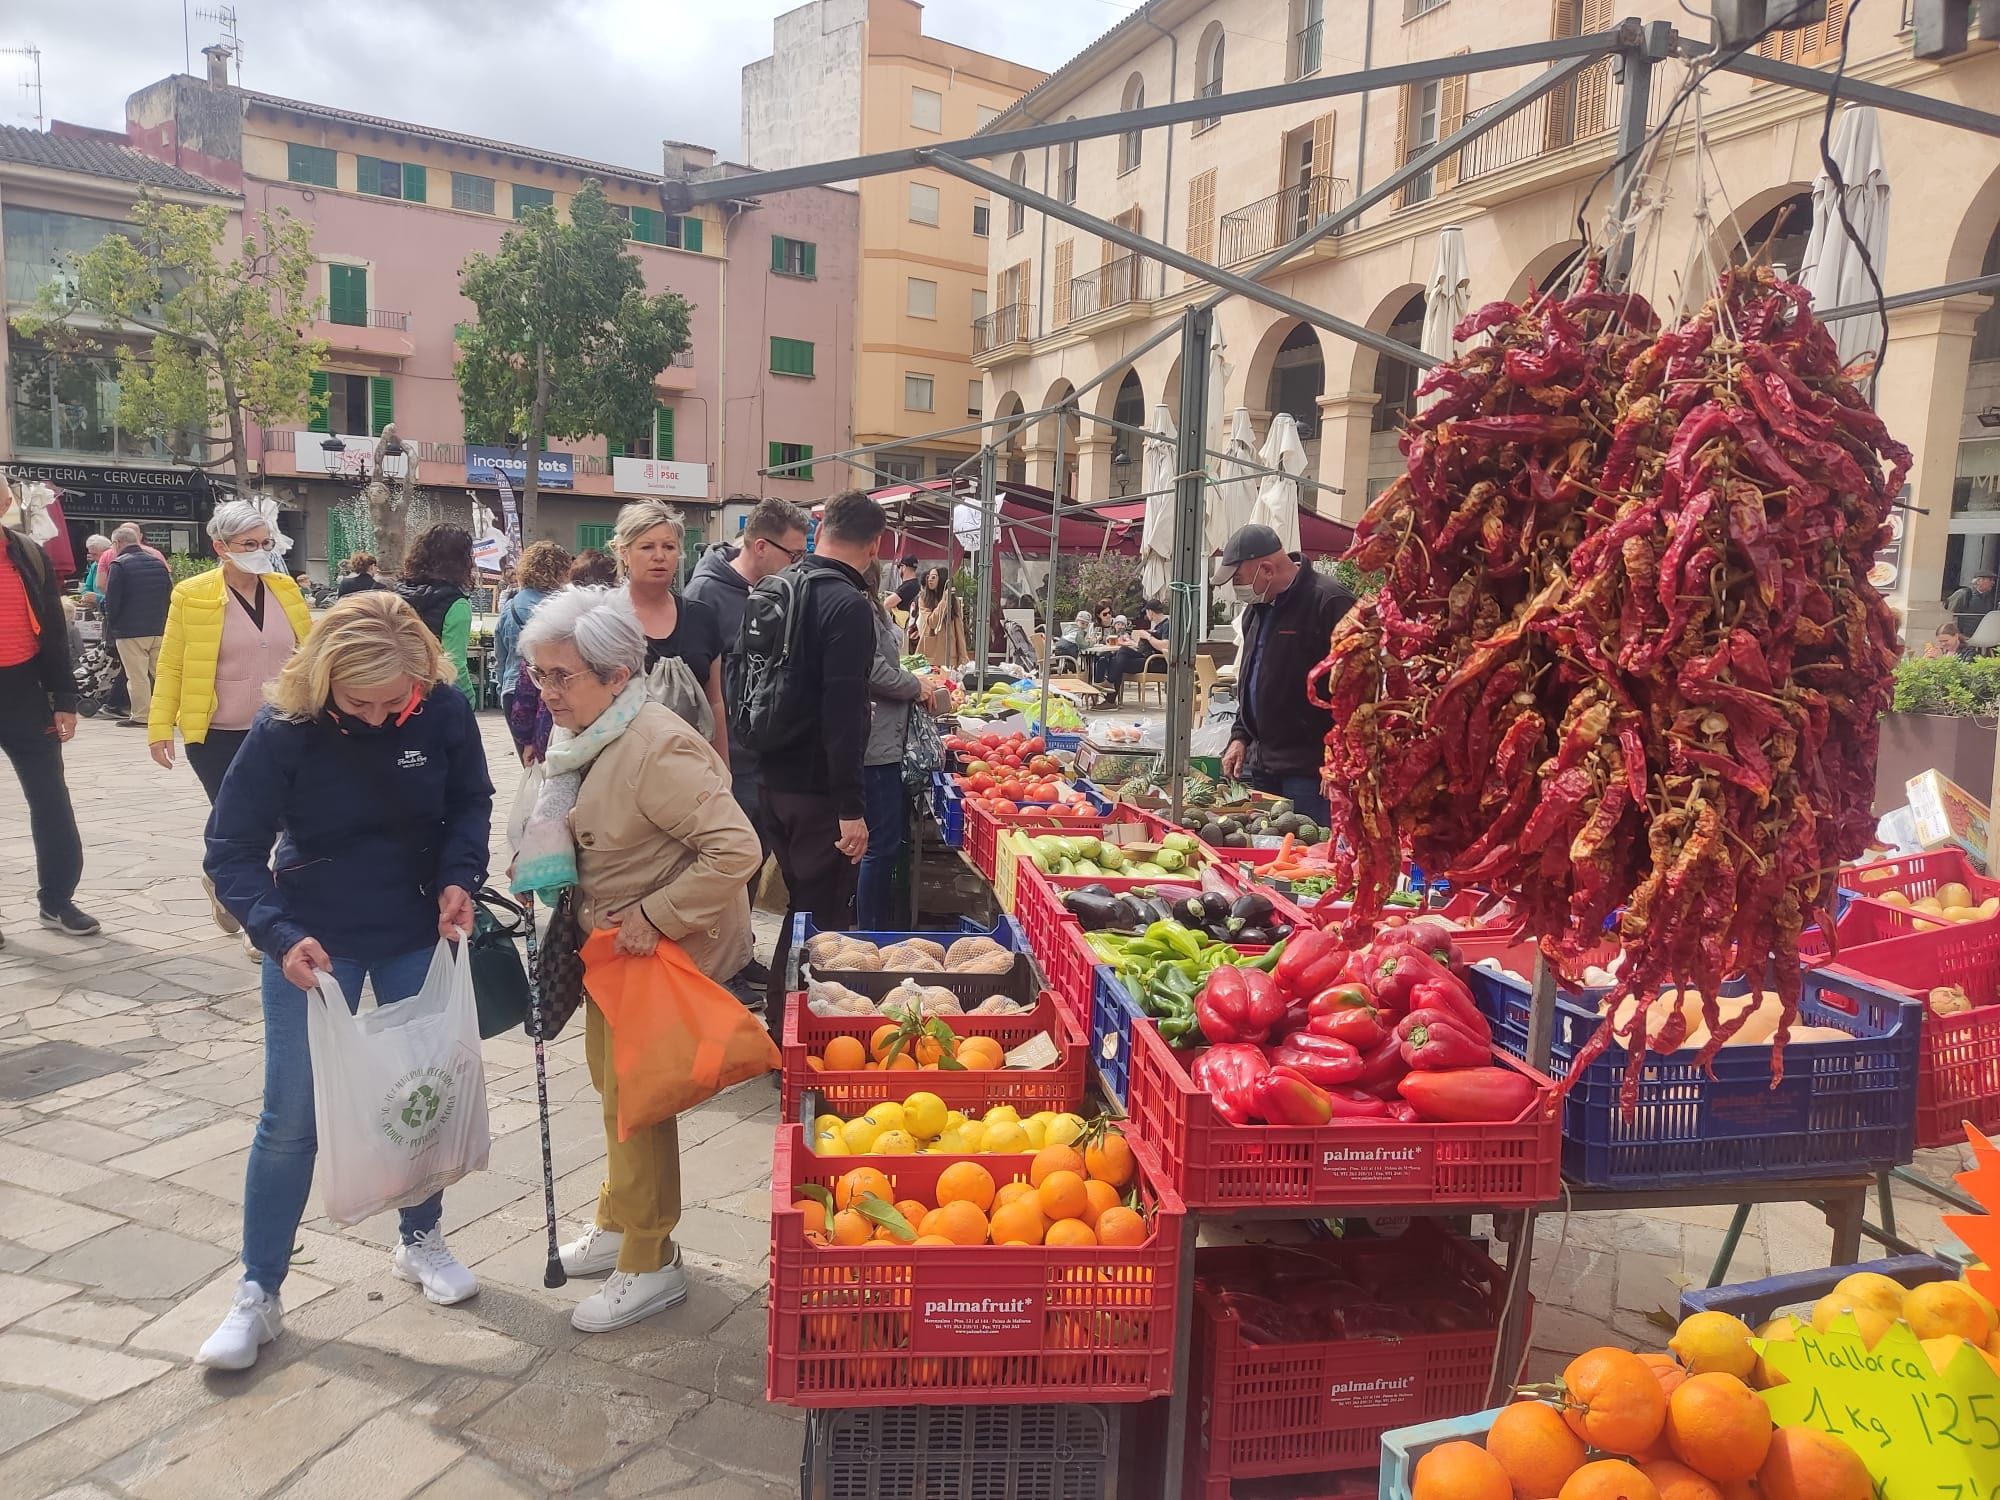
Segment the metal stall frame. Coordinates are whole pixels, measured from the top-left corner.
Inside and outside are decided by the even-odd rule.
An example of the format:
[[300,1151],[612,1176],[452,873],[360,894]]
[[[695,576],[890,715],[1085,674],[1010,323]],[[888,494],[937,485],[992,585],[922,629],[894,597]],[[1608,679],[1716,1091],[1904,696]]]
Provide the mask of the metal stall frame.
[[[1049,409],[940,431],[939,437],[1057,416],[1057,466],[1050,511],[1052,565],[1064,512],[1062,446],[1068,417],[1081,415],[1079,398],[1177,334],[1183,340],[1173,582],[1180,591],[1196,584],[1197,544],[1207,460],[1205,417],[1210,318],[1231,295],[1250,298],[1422,369],[1434,362],[1428,355],[1260,284],[1297,253],[1365,213],[1400,188],[1594,62],[1613,56],[1624,80],[1613,164],[1606,265],[1615,276],[1629,272],[1636,232],[1631,211],[1648,139],[1653,69],[1669,57],[1698,60],[1763,82],[1876,107],[1999,138],[2000,114],[1925,95],[1765,59],[1750,50],[1762,32],[1718,46],[1682,38],[1671,23],[1627,18],[1608,31],[1305,79],[1284,84],[985,134],[973,138],[764,173],[662,184],[665,211],[683,214],[695,205],[926,167],[942,170],[1140,254],[1191,272],[1216,289]],[[1545,71],[1244,272],[1232,272],[977,167],[974,161],[1116,134],[1534,64]],[[1709,1193],[1577,1194],[1574,1207],[1628,1208],[1704,1202],[1813,1201],[1822,1207],[1834,1232],[1835,1259],[1857,1255],[1867,1181],[1857,1180],[1724,1184]],[[1489,1397],[1500,1399],[1525,1353],[1526,1288],[1538,1209],[1495,1214],[1495,1230],[1510,1243],[1507,1302]],[[1178,1500],[1183,1491],[1193,1260],[1200,1215],[1188,1214],[1183,1232],[1184,1261],[1173,1388],[1168,1403],[1162,1497]],[[1175,630],[1171,643],[1167,764],[1176,815],[1186,768],[1194,631]],[[2000,276],[1985,276],[1828,311],[1827,317],[1857,316],[2000,287]],[[1554,1008],[1554,979],[1541,964],[1536,980],[1527,1055],[1546,1070]],[[968,464],[979,469],[983,538],[991,538],[994,440],[988,437]],[[1477,1206],[1419,1206],[1381,1213],[1478,1212]],[[862,448],[835,457],[845,462],[877,450]],[[1053,640],[1054,566],[1048,599]],[[1790,11],[1763,28],[1777,30]]]

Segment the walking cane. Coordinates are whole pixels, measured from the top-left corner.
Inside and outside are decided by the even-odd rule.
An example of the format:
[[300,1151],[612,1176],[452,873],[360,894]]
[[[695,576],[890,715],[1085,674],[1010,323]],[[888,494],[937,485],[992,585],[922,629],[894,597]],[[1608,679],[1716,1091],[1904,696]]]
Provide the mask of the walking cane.
[[535,1067],[548,1248],[544,1279],[545,1287],[552,1289],[566,1285],[567,1275],[561,1261],[558,1239],[544,1045],[544,1023],[538,977],[538,947],[534,918],[534,895],[528,894],[521,897],[527,916],[526,925],[527,970],[529,991],[529,1028],[534,1044]]

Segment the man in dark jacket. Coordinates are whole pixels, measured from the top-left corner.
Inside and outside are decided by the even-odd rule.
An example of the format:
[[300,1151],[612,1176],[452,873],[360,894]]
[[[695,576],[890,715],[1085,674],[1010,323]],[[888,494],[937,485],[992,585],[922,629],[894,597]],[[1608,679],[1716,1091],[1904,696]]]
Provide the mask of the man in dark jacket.
[[126,522],[111,534],[116,552],[102,571],[106,633],[115,641],[129,686],[130,704],[128,715],[119,721],[122,727],[145,727],[174,583],[169,567],[143,545],[139,527]]
[[[13,765],[29,809],[31,833],[37,859],[39,919],[45,927],[79,936],[96,934],[100,923],[76,907],[73,899],[83,868],[82,845],[63,771],[61,746],[75,735],[77,698],[67,628],[53,566],[41,547],[20,532],[0,529],[0,749]],[[10,509],[11,497],[0,480],[0,513]]]
[[799,660],[791,668],[800,681],[819,684],[817,698],[797,736],[781,749],[765,751],[760,760],[760,801],[771,841],[788,889],[790,905],[772,963],[766,1017],[775,1035],[782,1032],[786,969],[795,914],[809,911],[818,930],[841,930],[851,926],[859,863],[867,850],[863,770],[870,723],[869,675],[876,651],[876,605],[863,576],[878,554],[887,519],[881,506],[859,491],[848,491],[827,502],[811,555],[797,566],[817,581],[803,592],[807,611]]
[[1239,778],[1247,768],[1252,786],[1291,800],[1298,812],[1324,825],[1331,814],[1320,776],[1325,737],[1332,727],[1331,712],[1313,707],[1306,696],[1306,677],[1326,655],[1332,630],[1356,601],[1338,581],[1305,565],[1300,554],[1288,554],[1274,529],[1253,523],[1230,537],[1212,581],[1218,586],[1233,585],[1237,600],[1248,605],[1242,624],[1243,644],[1237,675],[1238,715],[1221,765],[1226,776]]

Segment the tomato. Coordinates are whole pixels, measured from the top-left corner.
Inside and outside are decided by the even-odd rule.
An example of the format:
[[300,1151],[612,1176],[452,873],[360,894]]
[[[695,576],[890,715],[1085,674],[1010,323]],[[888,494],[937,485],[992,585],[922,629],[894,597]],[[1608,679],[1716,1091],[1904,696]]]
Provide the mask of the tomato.
[[992,791],[996,784],[993,778],[989,775],[982,773],[969,778],[965,783],[966,789],[976,794],[982,794]]
[[1004,799],[989,803],[986,810],[996,816],[1017,814],[1019,809],[1015,801]]
[[1024,747],[1030,754],[1038,754],[1045,750],[1046,746],[1042,737],[1036,736],[1027,740]]

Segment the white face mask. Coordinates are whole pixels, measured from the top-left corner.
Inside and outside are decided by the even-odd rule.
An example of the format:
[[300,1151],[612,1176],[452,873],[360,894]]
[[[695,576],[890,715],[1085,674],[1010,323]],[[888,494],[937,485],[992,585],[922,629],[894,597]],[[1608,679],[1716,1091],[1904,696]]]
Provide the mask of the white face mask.
[[231,560],[238,569],[253,575],[266,575],[276,573],[279,569],[278,554],[273,550],[259,550],[245,554],[231,552]]

